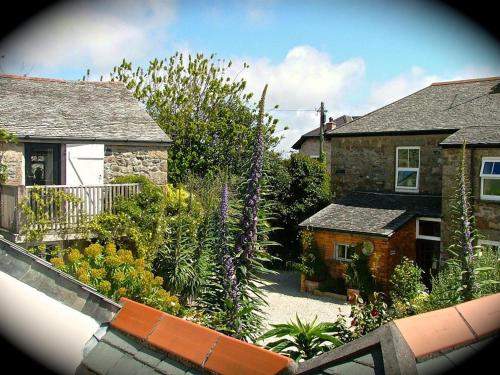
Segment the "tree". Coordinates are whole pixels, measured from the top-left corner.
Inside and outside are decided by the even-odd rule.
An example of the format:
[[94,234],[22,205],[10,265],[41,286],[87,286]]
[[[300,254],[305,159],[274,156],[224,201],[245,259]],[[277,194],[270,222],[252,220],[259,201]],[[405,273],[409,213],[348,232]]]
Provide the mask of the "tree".
[[[250,159],[255,129],[251,126],[256,116],[255,104],[251,103],[252,93],[246,93],[246,84],[245,80],[230,76],[228,70],[232,65],[231,61],[215,60],[214,54],[207,58],[201,54],[194,56],[188,55],[187,62],[183,54],[178,53],[163,60],[153,59],[146,70],[140,67],[134,70],[131,63],[123,60],[120,66],[114,67],[110,80],[118,80],[126,84],[137,99],[145,105],[148,112],[164,131],[174,140],[169,153],[169,178],[173,183],[181,182],[187,170],[198,176],[213,175],[220,169],[226,169],[229,173],[242,175],[246,169],[246,161]],[[279,139],[273,135],[278,120],[265,113],[264,136],[267,145],[273,147]],[[244,69],[248,68],[248,64],[244,64]]]
[[270,165],[269,169],[273,171],[268,177],[271,198],[277,202],[275,212],[277,213],[274,225],[283,229],[274,233],[272,239],[283,244],[282,253],[282,258],[293,258],[297,256],[300,249],[298,224],[326,206],[330,200],[330,179],[324,163],[302,154],[292,154],[289,160],[282,159],[277,155],[269,154],[268,159]]

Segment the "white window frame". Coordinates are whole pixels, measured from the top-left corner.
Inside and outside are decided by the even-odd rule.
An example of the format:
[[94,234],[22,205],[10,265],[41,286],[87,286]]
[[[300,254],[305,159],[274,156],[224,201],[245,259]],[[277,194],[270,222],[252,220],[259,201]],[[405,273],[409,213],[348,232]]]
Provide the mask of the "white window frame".
[[426,217],[418,217],[416,221],[416,238],[418,239],[422,239],[436,241],[441,241],[441,237],[422,235],[420,235],[419,230],[419,225],[420,221],[426,221],[437,222],[441,223],[441,219],[440,218]]
[[349,259],[342,256],[339,256],[339,246],[345,246],[348,248],[353,246],[352,244],[342,243],[335,243],[335,248],[334,259],[344,262],[351,262],[352,260],[353,259]]
[[[396,166],[395,177],[395,191],[400,192],[417,192],[419,191],[420,163],[421,158],[420,157],[420,146],[400,146],[396,148],[396,161],[395,168]],[[418,168],[406,167],[399,167],[399,150],[403,149],[409,149],[407,150],[416,149],[419,151],[418,156]],[[409,171],[417,173],[416,180],[416,187],[404,187],[398,186],[398,171]]]
[[481,245],[493,246],[498,247],[498,251],[500,252],[500,241],[482,240],[482,239],[478,241],[478,244]]
[[483,200],[487,200],[500,201],[500,195],[487,195],[483,194],[484,183],[484,179],[486,178],[491,179],[500,179],[500,175],[496,176],[496,175],[483,174],[483,170],[485,163],[486,162],[491,161],[500,163],[500,157],[483,157],[482,160],[480,172],[481,183],[480,192],[480,198]]

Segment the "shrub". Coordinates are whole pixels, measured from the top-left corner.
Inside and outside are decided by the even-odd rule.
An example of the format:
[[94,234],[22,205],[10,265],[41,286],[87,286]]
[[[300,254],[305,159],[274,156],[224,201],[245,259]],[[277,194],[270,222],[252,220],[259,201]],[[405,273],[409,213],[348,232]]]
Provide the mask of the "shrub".
[[478,283],[479,287],[475,295],[475,298],[500,292],[500,259],[498,251],[487,246],[485,246],[483,250],[478,252],[476,256],[475,263],[477,273],[476,274],[476,282]]
[[461,271],[459,267],[456,267],[452,264],[446,264],[437,276],[432,278],[432,285],[431,292],[425,304],[425,310],[430,311],[449,307],[463,302],[463,298],[460,292],[461,284]]
[[278,340],[268,343],[265,347],[269,350],[288,356],[296,361],[307,360],[326,352],[334,348],[342,345],[344,343],[336,336],[343,333],[344,329],[341,323],[337,322],[333,323],[316,323],[317,317],[311,322],[302,323],[296,314],[296,322],[291,321],[285,324],[274,324],[272,329],[260,336],[257,340],[262,340],[274,337],[278,338]]
[[396,266],[391,277],[390,282],[392,286],[392,289],[390,294],[398,317],[401,317],[414,314],[421,310],[421,306],[426,297],[425,290],[425,286],[421,281],[422,270],[411,260],[403,256],[402,262]]
[[111,243],[105,246],[95,243],[90,245],[81,252],[77,249],[68,249],[64,257],[54,257],[50,261],[55,267],[75,277],[80,281],[93,287],[102,294],[116,300],[125,297],[172,314],[179,314],[180,307],[177,297],[173,296],[162,288],[163,278],[156,276],[151,272],[142,258],[135,258],[131,251],[122,249],[117,251],[116,246]]
[[353,288],[359,288],[364,297],[368,297],[375,291],[376,287],[375,280],[369,266],[369,255],[367,255],[362,251],[360,246],[357,246],[355,252],[352,257],[352,261],[348,263],[345,273],[346,285]]
[[393,319],[393,312],[389,309],[383,293],[373,293],[369,302],[366,304],[362,298],[358,298],[358,303],[352,306],[350,315],[351,321],[351,327],[353,331],[353,337],[356,338],[361,337]]
[[311,233],[303,233],[304,249],[305,253],[301,255],[298,262],[292,264],[292,268],[302,273],[307,276],[307,279],[314,281],[324,281],[328,276],[328,267],[323,260],[316,242]]

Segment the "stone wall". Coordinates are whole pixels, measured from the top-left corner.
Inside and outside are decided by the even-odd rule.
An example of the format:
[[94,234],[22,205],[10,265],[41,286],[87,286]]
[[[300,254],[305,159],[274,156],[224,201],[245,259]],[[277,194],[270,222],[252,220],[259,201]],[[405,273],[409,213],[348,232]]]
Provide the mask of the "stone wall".
[[116,177],[127,175],[142,175],[147,177],[157,184],[163,185],[167,183],[167,162],[168,154],[166,146],[139,146],[105,145],[104,170],[104,183],[109,183]]
[[[319,157],[319,152],[320,144],[319,137],[317,138],[307,138],[303,143],[300,148],[299,153],[301,153],[310,156]],[[324,150],[328,173],[331,169],[331,145],[330,140],[324,138]]]
[[399,264],[403,256],[416,260],[416,242],[415,235],[416,227],[415,220],[411,220],[390,238],[385,237],[346,233],[323,230],[315,230],[312,232],[322,256],[329,268],[332,277],[343,277],[347,263],[335,259],[335,246],[337,243],[342,244],[357,244],[367,241],[371,241],[374,246],[373,254],[370,256],[369,265],[378,284],[382,287],[384,291],[388,291],[390,287],[389,281],[395,266]]
[[[481,200],[480,195],[481,184],[480,171],[482,163],[482,157],[500,157],[500,148],[468,148],[466,151],[466,174],[470,184],[474,212],[476,220],[476,226],[480,233],[487,239],[495,241],[500,241],[500,202]],[[450,243],[451,225],[451,199],[455,191],[456,185],[457,169],[461,159],[461,148],[445,148],[443,151],[443,179],[450,182],[443,185],[442,194],[442,213],[443,217],[441,229],[441,237],[444,249],[448,247]]]
[[7,181],[4,183],[7,185],[23,185],[24,165],[24,143],[18,143],[16,144],[4,144],[0,145],[0,152],[1,162],[7,166]]
[[436,194],[441,194],[441,178],[442,158],[439,143],[447,137],[447,135],[407,135],[385,136],[347,137],[331,137],[332,189],[335,196],[342,196],[353,190],[387,192],[394,192],[395,188],[396,154],[396,148],[400,146],[420,146],[420,164],[419,193]]

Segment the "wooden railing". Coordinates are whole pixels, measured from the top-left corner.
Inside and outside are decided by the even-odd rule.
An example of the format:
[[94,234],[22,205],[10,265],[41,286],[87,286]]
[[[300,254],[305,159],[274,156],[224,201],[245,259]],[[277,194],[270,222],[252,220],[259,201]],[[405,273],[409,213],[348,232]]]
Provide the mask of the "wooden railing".
[[[50,221],[50,230],[57,230],[62,226],[68,228],[77,226],[82,217],[91,218],[105,211],[112,211],[113,205],[118,197],[128,198],[141,191],[142,185],[138,183],[126,184],[89,185],[79,186],[58,185],[36,186],[0,186],[1,220],[1,227],[15,233],[19,233],[23,220],[20,205],[23,199],[34,213],[42,214]],[[56,196],[58,192],[64,192],[78,198],[78,202],[65,202],[59,207],[54,203],[39,205],[39,199],[50,201],[50,197]],[[39,196],[36,200],[34,195],[35,191]],[[39,211],[43,209],[43,213]]]

